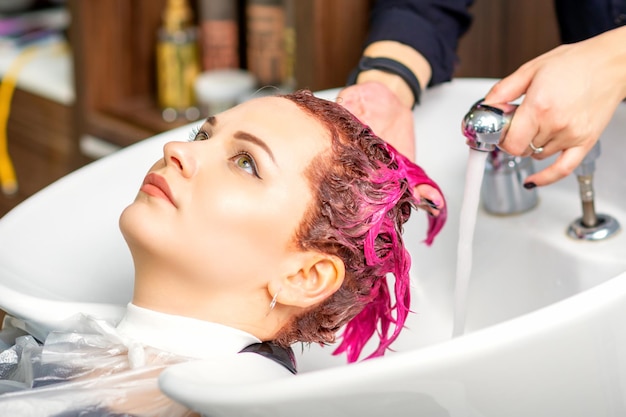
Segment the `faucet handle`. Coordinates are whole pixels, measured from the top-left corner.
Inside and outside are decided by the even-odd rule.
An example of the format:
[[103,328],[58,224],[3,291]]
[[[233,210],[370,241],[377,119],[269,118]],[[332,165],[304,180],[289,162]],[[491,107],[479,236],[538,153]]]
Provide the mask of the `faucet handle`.
[[518,106],[514,104],[505,103],[499,104],[483,104],[484,99],[481,99],[473,105],[462,121],[462,130],[463,134],[466,138],[467,145],[476,150],[489,152],[494,150],[499,143],[503,140],[505,136],[512,118]]

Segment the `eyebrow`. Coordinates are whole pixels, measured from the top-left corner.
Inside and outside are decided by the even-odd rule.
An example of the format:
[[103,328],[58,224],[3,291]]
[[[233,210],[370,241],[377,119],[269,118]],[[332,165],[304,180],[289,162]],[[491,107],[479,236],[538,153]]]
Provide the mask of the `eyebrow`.
[[[240,140],[247,141],[256,145],[262,148],[269,156],[273,163],[277,165],[274,155],[270,148],[263,140],[256,136],[250,133],[242,131],[237,131],[234,135],[235,138]],[[214,116],[208,116],[206,122],[213,128],[217,123],[217,118]]]
[[276,164],[276,161],[272,152],[268,145],[262,140],[256,136],[250,133],[242,131],[238,131],[234,134],[234,138],[252,143],[258,146],[264,150],[269,156],[272,161]]

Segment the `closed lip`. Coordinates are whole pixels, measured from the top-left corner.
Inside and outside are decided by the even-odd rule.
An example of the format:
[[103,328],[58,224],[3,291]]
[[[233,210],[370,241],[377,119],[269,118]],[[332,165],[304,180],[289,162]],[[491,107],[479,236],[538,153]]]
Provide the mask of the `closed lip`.
[[145,178],[142,185],[141,190],[147,194],[163,198],[169,201],[172,205],[176,206],[171,191],[167,182],[163,177],[159,175],[154,173],[149,173]]

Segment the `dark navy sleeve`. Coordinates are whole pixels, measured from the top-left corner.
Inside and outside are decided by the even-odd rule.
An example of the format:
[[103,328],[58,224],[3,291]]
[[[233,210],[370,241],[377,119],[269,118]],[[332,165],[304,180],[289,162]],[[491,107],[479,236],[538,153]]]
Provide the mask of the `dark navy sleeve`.
[[563,43],[571,43],[581,41],[590,38],[617,27],[626,25],[626,0],[555,0],[555,8],[559,24],[561,39]]
[[410,46],[419,52],[429,62],[432,69],[432,74],[429,86],[451,80],[457,60],[456,52],[459,38],[464,34],[471,24],[471,16],[468,11],[468,7],[472,4],[474,0],[377,0],[372,10],[370,21],[370,28],[365,46],[377,41],[393,40]]

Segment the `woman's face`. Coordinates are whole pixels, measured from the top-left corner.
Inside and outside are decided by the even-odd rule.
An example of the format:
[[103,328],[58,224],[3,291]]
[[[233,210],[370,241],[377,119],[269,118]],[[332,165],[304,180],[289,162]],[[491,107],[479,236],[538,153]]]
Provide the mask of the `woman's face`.
[[269,277],[288,272],[293,266],[293,237],[313,196],[304,174],[313,157],[330,147],[328,134],[322,125],[286,98],[266,97],[249,101],[207,120],[200,128],[191,142],[170,142],[164,146],[164,157],[151,168],[135,200],[121,215],[120,226],[132,252],[138,274],[144,273],[161,281],[161,292],[184,286],[191,292],[202,289],[240,295],[243,290],[266,291]]

